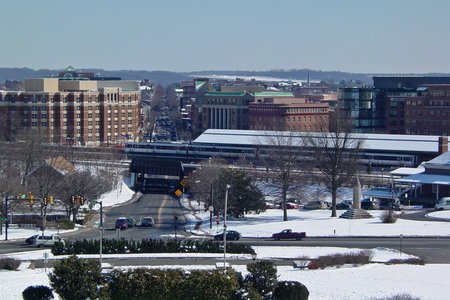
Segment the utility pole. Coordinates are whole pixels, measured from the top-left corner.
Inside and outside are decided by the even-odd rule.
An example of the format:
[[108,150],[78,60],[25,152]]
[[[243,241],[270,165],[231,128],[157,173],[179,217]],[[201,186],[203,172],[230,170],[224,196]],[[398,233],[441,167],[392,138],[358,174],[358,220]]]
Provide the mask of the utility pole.
[[102,269],[102,252],[103,234],[103,214],[102,201],[100,201],[96,202],[100,204],[100,226],[99,224],[100,230],[100,251],[99,249],[100,255],[100,269]]
[[209,207],[210,215],[210,229],[212,229],[212,219],[214,210],[213,199],[213,183],[210,184],[211,206]]
[[226,240],[227,227],[226,223],[227,215],[227,208],[228,194],[228,190],[230,187],[231,186],[227,184],[226,186],[225,199],[224,218],[224,230],[223,234],[224,248],[224,257],[223,262],[224,274],[226,271],[226,244],[227,238]]
[[8,213],[8,195],[6,195],[5,200],[5,241],[9,240],[8,239],[8,230],[9,226]]

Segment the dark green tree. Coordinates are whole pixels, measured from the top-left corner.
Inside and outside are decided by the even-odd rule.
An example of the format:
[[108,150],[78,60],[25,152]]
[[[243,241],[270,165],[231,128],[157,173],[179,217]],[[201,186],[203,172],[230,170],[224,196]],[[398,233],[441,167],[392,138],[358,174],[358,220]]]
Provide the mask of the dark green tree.
[[193,270],[182,284],[180,286],[182,293],[180,299],[202,299],[226,300],[231,299],[239,287],[238,276],[233,270],[228,270],[225,275],[222,270]]
[[247,264],[247,270],[249,273],[244,280],[246,284],[252,285],[255,290],[261,295],[265,295],[273,291],[277,283],[277,270],[272,261],[266,260],[260,260],[253,263]]
[[277,284],[274,290],[272,299],[277,300],[308,300],[309,292],[306,286],[299,282],[295,281],[281,281],[277,283]]
[[183,294],[179,291],[181,290],[180,285],[185,281],[185,273],[181,270],[173,270],[153,269],[140,268],[136,269],[130,269],[126,271],[118,270],[114,270],[109,277],[109,289],[111,300],[136,299],[151,299],[155,300],[178,299],[183,299]]
[[49,277],[51,286],[59,296],[63,299],[77,300],[94,299],[98,298],[100,295],[102,279],[99,262],[92,260],[80,258],[76,256],[73,256],[56,262],[54,266],[53,272],[49,274]]
[[265,204],[262,192],[258,188],[251,177],[246,174],[245,171],[238,169],[224,169],[219,176],[218,192],[219,196],[214,202],[219,204],[219,209],[224,212],[225,192],[226,184],[230,185],[228,192],[227,210],[229,214],[235,217],[243,217],[245,213],[252,212],[258,213],[265,210]]
[[22,293],[22,296],[24,300],[47,300],[54,299],[53,293],[52,291],[49,287],[41,285],[36,285],[38,286],[31,286],[27,287]]

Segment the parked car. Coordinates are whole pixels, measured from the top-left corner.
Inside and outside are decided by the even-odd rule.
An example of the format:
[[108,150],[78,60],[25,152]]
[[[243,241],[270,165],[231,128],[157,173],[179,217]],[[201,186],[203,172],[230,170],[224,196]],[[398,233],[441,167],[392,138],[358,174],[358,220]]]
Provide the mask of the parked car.
[[351,200],[344,200],[336,204],[336,209],[339,210],[344,210],[353,208],[353,201]]
[[136,222],[135,219],[131,218],[126,218],[126,219],[128,223],[128,228],[132,228],[136,226]]
[[34,235],[30,237],[26,239],[25,238],[25,242],[30,245],[36,244],[35,243],[36,238],[37,240],[38,235]]
[[[239,240],[241,238],[241,234],[239,232],[231,230],[227,230],[229,231],[226,231],[226,239],[229,240]],[[223,232],[222,233],[216,234],[214,237],[215,240],[223,240],[224,237]]]
[[371,210],[375,210],[380,209],[380,201],[376,199],[375,199],[366,198],[361,201],[361,207],[362,209]]
[[141,221],[141,227],[152,227],[154,226],[154,222],[153,218],[149,217],[144,217]]
[[306,209],[326,209],[330,207],[329,203],[325,201],[319,200],[321,201],[313,201],[306,203],[303,208]]
[[450,208],[450,197],[444,197],[435,205],[435,209],[438,210],[449,210]]
[[36,235],[27,239],[27,240],[30,239],[29,241],[30,245],[35,246],[40,248],[45,246],[50,247],[54,246],[56,242],[65,242],[57,235],[43,235],[45,236],[40,235]]
[[272,236],[272,238],[276,240],[287,239],[293,239],[300,240],[305,237],[306,237],[306,233],[304,232],[294,232],[290,229],[285,229],[278,233],[274,233]]
[[398,199],[380,199],[379,204],[379,208],[382,209],[389,209],[400,210],[400,203]]
[[121,218],[116,219],[115,224],[115,229],[125,230],[128,229],[129,225],[128,221],[125,217],[121,217]]
[[298,209],[300,208],[300,204],[295,203],[291,202],[286,202],[286,208],[289,209]]

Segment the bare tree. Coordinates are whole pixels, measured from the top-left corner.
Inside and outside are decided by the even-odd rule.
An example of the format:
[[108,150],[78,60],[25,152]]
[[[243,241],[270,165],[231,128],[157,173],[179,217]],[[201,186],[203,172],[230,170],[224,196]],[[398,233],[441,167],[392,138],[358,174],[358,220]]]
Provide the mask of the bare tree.
[[338,189],[351,181],[355,175],[357,168],[359,152],[365,140],[355,138],[351,132],[351,120],[345,119],[337,112],[330,115],[329,124],[322,124],[319,132],[308,135],[304,140],[309,149],[311,157],[314,159],[314,167],[323,175],[318,177],[322,183],[326,186],[331,193],[332,197],[332,217],[336,217],[336,202]]
[[193,174],[189,181],[189,188],[191,193],[195,196],[197,200],[203,202],[207,207],[212,206],[217,208],[217,203],[214,203],[214,199],[218,199],[219,192],[217,188],[219,182],[219,178],[222,171],[226,166],[226,162],[224,160],[217,158],[211,158],[208,160],[200,162],[200,166]]
[[279,193],[281,197],[283,213],[283,221],[288,221],[287,210],[287,197],[289,192],[300,185],[300,170],[303,164],[302,160],[301,149],[303,142],[302,138],[297,133],[289,131],[274,131],[270,132],[265,132],[262,137],[257,142],[260,146],[260,163],[266,164],[266,173],[261,176],[271,183]]
[[65,204],[67,216],[72,218],[73,222],[76,222],[76,217],[80,208],[82,203],[72,200],[76,196],[82,196],[87,200],[91,198],[96,198],[101,194],[111,189],[106,178],[99,175],[95,175],[87,170],[80,170],[67,175],[59,183],[57,196]]
[[177,96],[176,97],[175,86],[173,85],[169,85],[165,90],[165,102],[166,104],[172,112],[176,112],[179,111],[179,102]]

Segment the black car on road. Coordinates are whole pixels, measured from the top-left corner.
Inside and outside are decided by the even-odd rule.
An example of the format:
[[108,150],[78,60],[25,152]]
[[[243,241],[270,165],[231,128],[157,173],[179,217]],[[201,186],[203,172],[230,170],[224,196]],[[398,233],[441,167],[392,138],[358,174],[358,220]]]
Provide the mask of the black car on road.
[[[241,238],[241,234],[239,232],[231,230],[230,230],[226,232],[226,239],[229,240],[239,240]],[[222,233],[216,234],[214,237],[215,240],[223,240],[224,237],[223,232]]]

